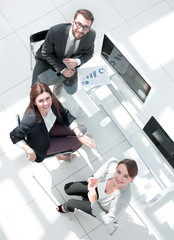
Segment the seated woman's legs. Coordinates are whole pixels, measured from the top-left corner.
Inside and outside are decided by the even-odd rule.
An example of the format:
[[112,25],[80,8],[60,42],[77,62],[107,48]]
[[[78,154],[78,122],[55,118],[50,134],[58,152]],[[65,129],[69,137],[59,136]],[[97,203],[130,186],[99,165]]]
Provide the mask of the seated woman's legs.
[[89,200],[83,200],[71,199],[69,200],[64,204],[63,205],[63,206],[65,210],[65,211],[69,212],[67,211],[73,212],[75,208],[78,209],[79,209],[87,213],[92,215],[91,211],[92,212],[91,204]]
[[[49,133],[50,139],[50,146],[47,152],[47,154],[48,156],[53,155],[57,153],[72,152],[72,153],[78,150],[82,145],[81,143],[75,135],[73,131],[69,129],[69,127],[55,123]],[[63,155],[56,157],[60,160],[66,160],[66,161],[70,159],[70,156]],[[86,132],[86,127],[83,125],[79,125],[79,129],[84,133]],[[72,155],[73,158],[76,155]]]
[[66,194],[71,195],[81,196],[82,197],[88,199],[88,195],[87,197],[88,191],[88,182],[86,181],[82,181],[78,182],[73,182],[67,183],[64,187],[64,191],[65,189]]
[[[59,123],[55,123],[53,127],[51,129],[49,133],[49,136],[52,137],[58,137],[62,136],[60,137],[67,136],[75,136],[75,134],[68,126],[57,124]],[[78,127],[82,133],[83,131],[84,135],[87,131],[87,128],[83,125],[79,124],[81,125],[78,125]]]
[[88,213],[91,214],[91,205],[88,199],[88,195],[87,197],[88,191],[88,182],[86,181],[83,181],[79,182],[71,182],[66,184],[64,188],[65,192],[69,195],[71,195],[82,196],[84,200],[71,199],[63,205],[65,211],[69,211],[73,212],[75,208],[83,210],[83,211]]
[[73,153],[74,152],[78,150],[82,145],[75,136],[71,136],[73,137],[54,137],[50,138],[50,146],[48,150],[47,149],[47,154],[48,156],[53,155],[58,153],[71,152]]

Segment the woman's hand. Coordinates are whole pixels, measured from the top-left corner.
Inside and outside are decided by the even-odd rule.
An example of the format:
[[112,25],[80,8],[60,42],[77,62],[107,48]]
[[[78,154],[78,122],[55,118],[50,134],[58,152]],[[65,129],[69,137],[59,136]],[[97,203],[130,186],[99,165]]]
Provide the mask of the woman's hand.
[[92,177],[88,179],[88,191],[92,186],[92,188],[96,188],[99,182],[98,178]]
[[96,147],[95,141],[91,138],[85,135],[83,135],[83,136],[78,138],[78,139],[81,143],[86,145],[87,146],[91,148],[91,149]]
[[91,203],[95,202],[96,200],[97,202],[97,195],[96,191],[94,187],[90,187],[88,194],[88,198]]
[[33,162],[34,161],[36,160],[36,155],[34,151],[35,150],[30,150],[32,151],[27,152],[27,159]]
[[33,149],[31,148],[26,144],[21,148],[26,152],[27,155],[27,159],[30,161],[35,161],[36,159],[36,155]]

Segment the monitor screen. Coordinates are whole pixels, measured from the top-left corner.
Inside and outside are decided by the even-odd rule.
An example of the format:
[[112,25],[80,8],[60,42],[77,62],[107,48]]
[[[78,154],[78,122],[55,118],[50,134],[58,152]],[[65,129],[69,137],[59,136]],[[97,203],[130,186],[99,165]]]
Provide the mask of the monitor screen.
[[153,116],[152,116],[146,124],[143,129],[143,130],[163,155],[171,165],[173,168],[174,166],[174,143],[173,141],[162,127]]
[[113,70],[117,72],[119,75],[133,91],[139,99],[143,102],[145,102],[151,88],[150,86],[145,80],[132,65],[125,57],[109,38],[107,35],[104,35],[101,53],[101,55],[107,63],[111,66]]

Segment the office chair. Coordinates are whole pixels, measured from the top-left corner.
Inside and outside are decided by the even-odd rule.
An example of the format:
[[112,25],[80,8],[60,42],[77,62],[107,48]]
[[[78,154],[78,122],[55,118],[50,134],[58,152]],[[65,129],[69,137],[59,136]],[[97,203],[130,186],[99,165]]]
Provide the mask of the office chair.
[[32,61],[34,55],[34,59],[35,57],[34,45],[38,42],[44,40],[47,34],[48,30],[45,30],[38,32],[30,35],[30,62],[31,70],[33,70],[33,66]]
[[[71,218],[70,219],[70,220],[74,220],[73,219],[76,215],[78,213],[82,214],[84,216],[88,217],[90,221],[90,219],[96,219],[97,221],[97,218],[96,218],[90,214],[87,213],[79,209],[75,208],[73,213],[71,214],[73,214]],[[119,226],[120,225],[116,222],[112,223],[112,225],[108,226],[105,227],[108,229],[110,235],[112,236],[118,228]]]
[[[58,204],[57,204],[53,198],[48,192],[42,185],[36,176],[35,177],[33,166],[33,162],[30,161],[30,165],[32,174],[32,176],[34,179],[42,189],[52,201],[56,206],[56,208]],[[72,152],[66,152],[62,153],[57,153],[53,155],[47,156],[47,158],[60,156],[61,155],[66,154],[70,154],[70,162],[72,159]],[[21,121],[19,114],[17,114],[16,117],[16,121],[17,125],[19,125]],[[44,165],[44,169],[45,167],[48,172],[49,172],[48,168],[42,163],[40,163]],[[59,159],[58,161],[61,163]]]

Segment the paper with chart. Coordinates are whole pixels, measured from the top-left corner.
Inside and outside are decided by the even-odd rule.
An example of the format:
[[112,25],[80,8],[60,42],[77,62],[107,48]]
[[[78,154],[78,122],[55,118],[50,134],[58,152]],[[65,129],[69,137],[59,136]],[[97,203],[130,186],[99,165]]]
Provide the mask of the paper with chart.
[[102,65],[104,66],[98,66],[86,68],[79,68],[78,70],[78,74],[79,80],[81,84],[82,87],[91,87],[103,85],[108,84],[110,83],[110,79],[108,73],[107,65]]

